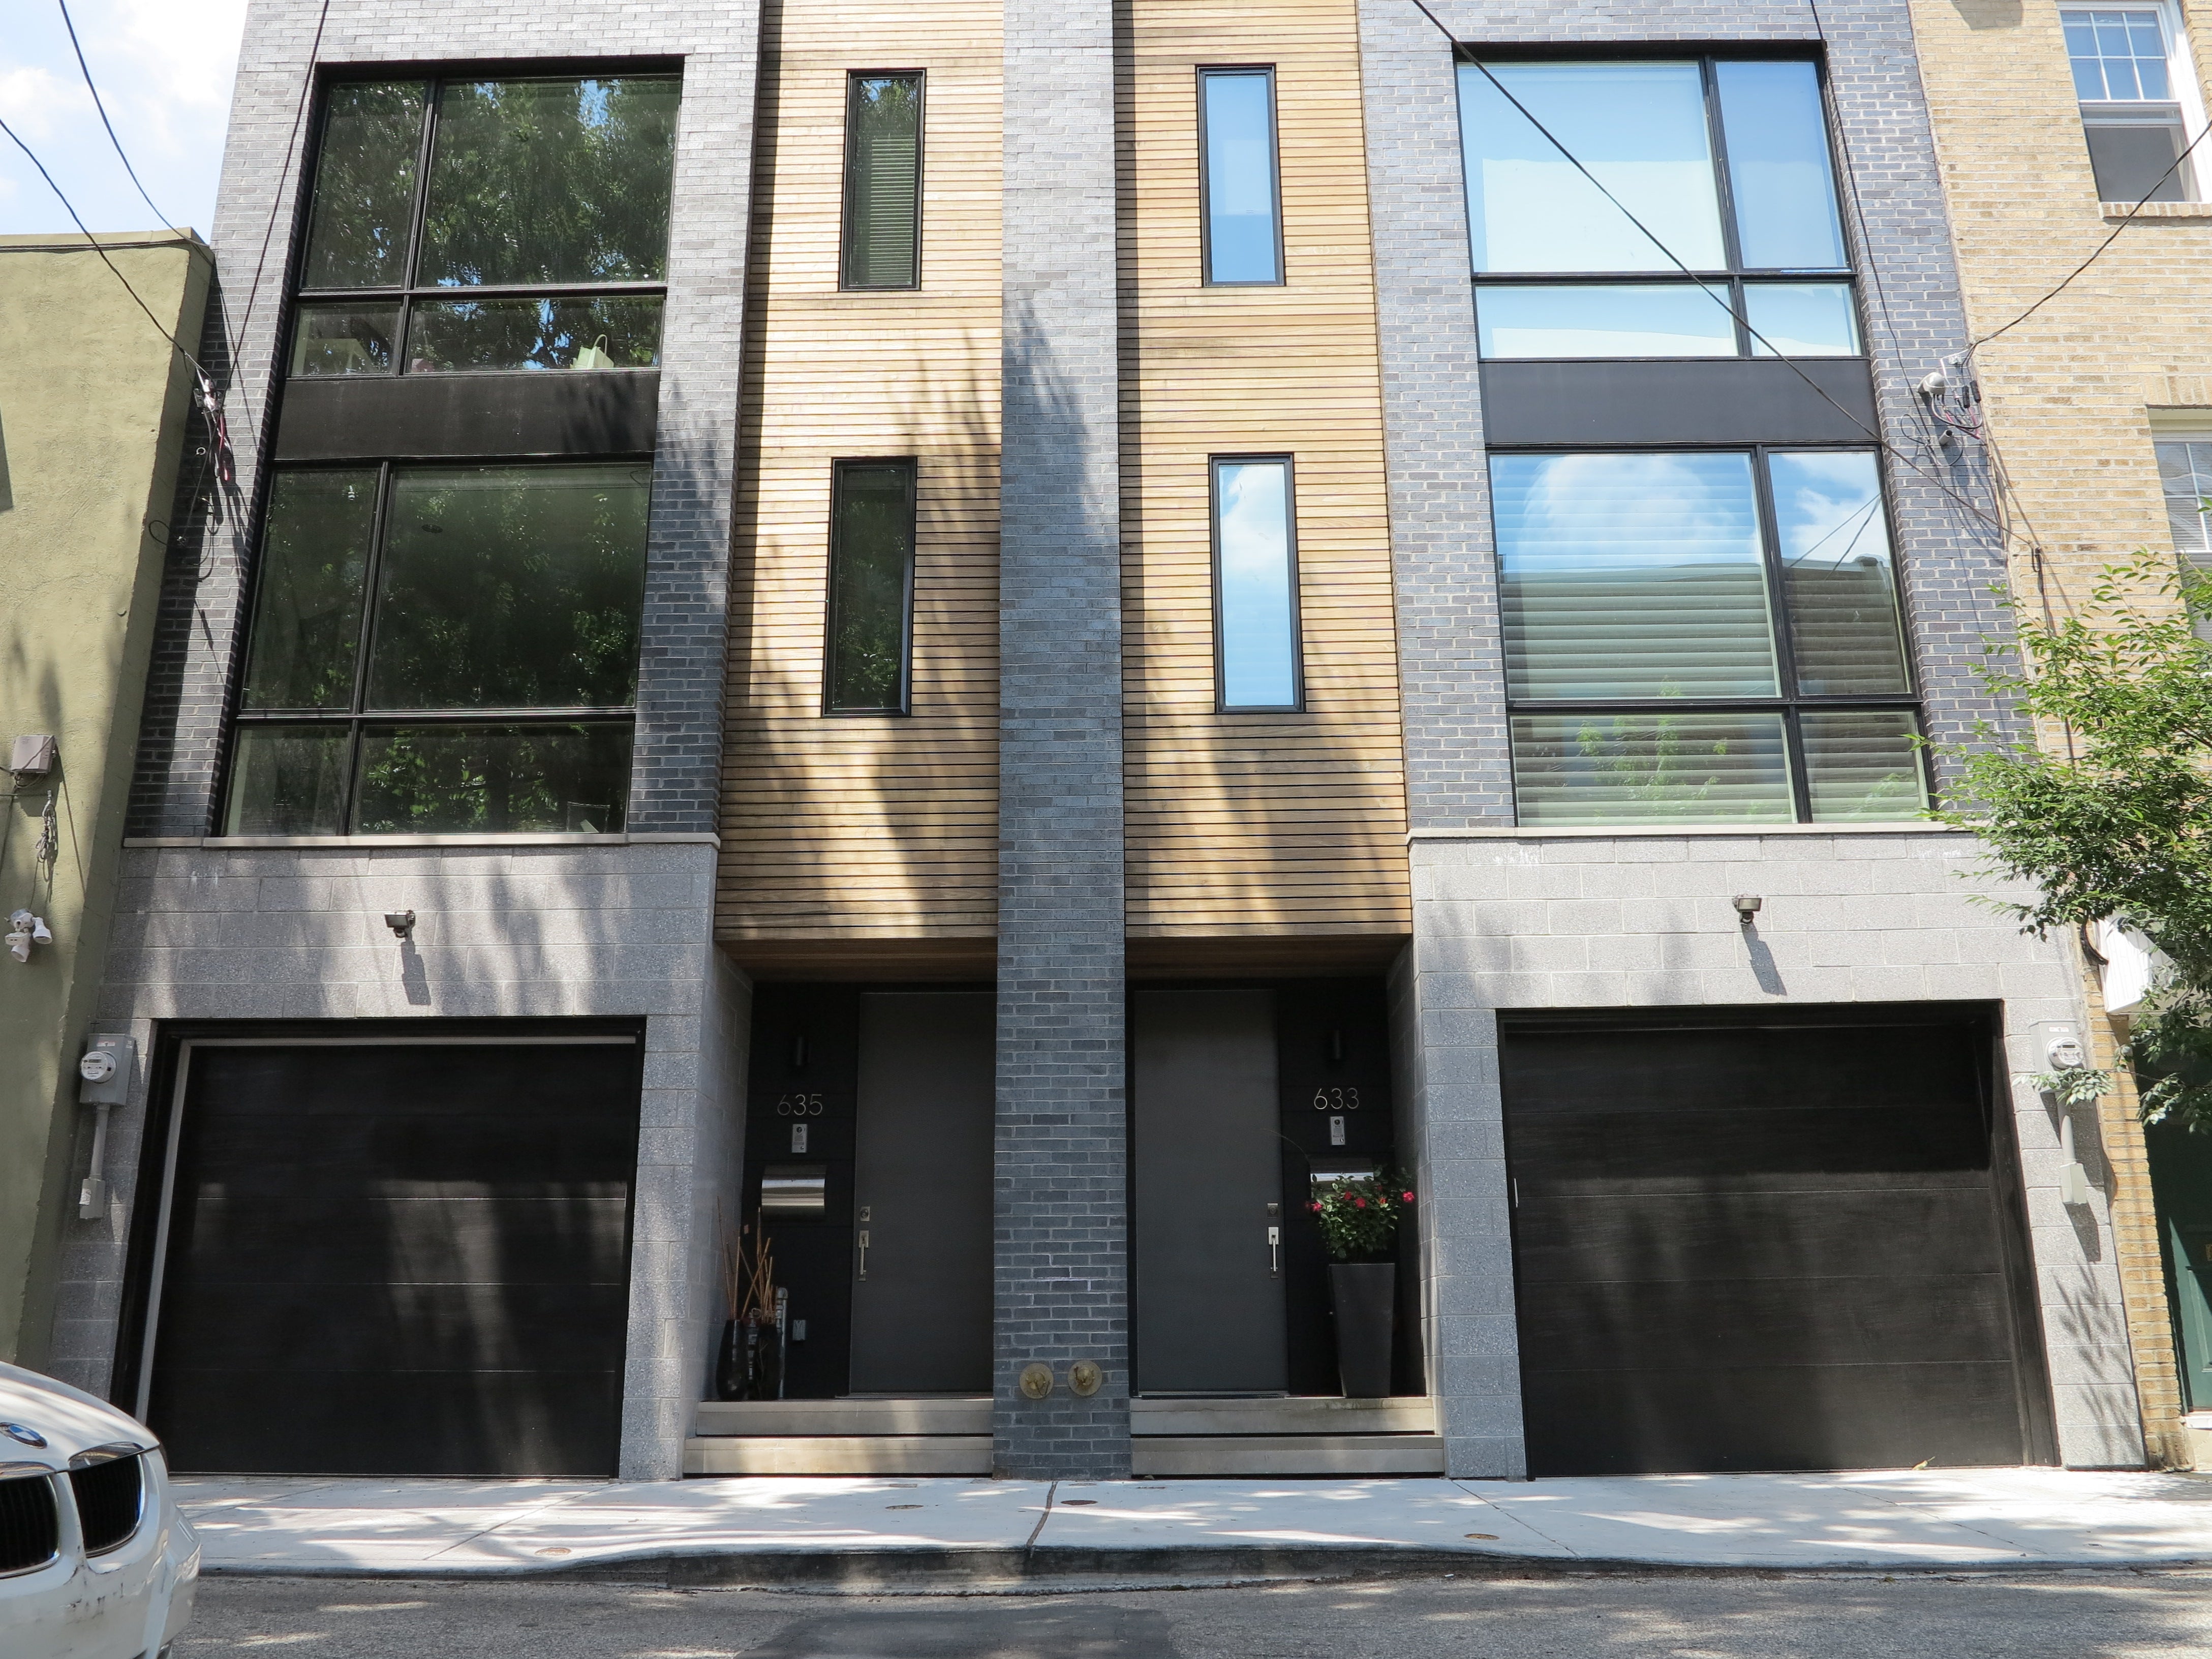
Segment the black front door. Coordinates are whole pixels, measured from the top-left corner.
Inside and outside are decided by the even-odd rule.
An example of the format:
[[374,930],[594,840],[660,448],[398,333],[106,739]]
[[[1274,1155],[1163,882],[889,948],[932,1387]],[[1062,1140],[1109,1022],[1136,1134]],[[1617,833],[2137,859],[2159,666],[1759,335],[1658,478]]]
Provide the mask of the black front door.
[[1521,1365],[1532,1474],[2019,1464],[2037,1449],[2031,1306],[2020,1294],[2025,1246],[2002,1194],[1989,1078],[1992,1036],[1981,1023],[1883,1024],[1870,1010],[1857,1024],[1820,1024],[1811,1012],[1788,1024],[1627,1030],[1582,1024],[1509,1025],[1502,1042],[1507,1151],[1512,1180]]
[[1134,1334],[1136,1386],[1145,1394],[1280,1393],[1287,1377],[1283,1266],[1282,1167],[1274,994],[1266,990],[1142,991],[1131,994],[1135,1243]]
[[148,1413],[176,1469],[204,1472],[606,1477],[616,1474],[629,1287],[629,1231],[641,1092],[634,1039],[568,1042],[187,1045],[164,1251],[159,1266]]
[[995,1003],[989,992],[884,992],[860,997],[850,1381],[853,1394],[988,1394],[991,1366],[993,1139],[994,1115]]

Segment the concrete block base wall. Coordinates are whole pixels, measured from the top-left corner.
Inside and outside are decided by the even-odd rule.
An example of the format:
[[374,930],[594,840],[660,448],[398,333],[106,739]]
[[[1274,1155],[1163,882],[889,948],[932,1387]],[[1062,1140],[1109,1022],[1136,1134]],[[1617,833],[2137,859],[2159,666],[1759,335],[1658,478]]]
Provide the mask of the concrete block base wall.
[[[110,1384],[147,1108],[147,1060],[165,1021],[416,1021],[529,1018],[637,1018],[646,1029],[621,1471],[626,1479],[675,1478],[705,1377],[716,1316],[716,1206],[738,1184],[750,987],[710,941],[714,848],[699,837],[629,845],[234,850],[183,847],[127,850],[98,1027],[135,1036],[142,1061],[128,1105],[115,1111],[106,1153],[110,1197],[105,1216],[70,1224],[58,1293],[54,1370],[65,1380],[104,1395]],[[395,939],[382,916],[405,908],[417,914],[413,939]]]
[[[2050,1031],[2081,1020],[2072,967],[2061,944],[2027,938],[1977,897],[2004,900],[2018,894],[1978,874],[1981,848],[1971,836],[1925,830],[1863,830],[1816,826],[1760,832],[1472,834],[1419,837],[1413,847],[1416,936],[1395,976],[1394,996],[1421,1177],[1431,1197],[1424,1212],[1425,1337],[1454,1475],[1514,1478],[1524,1474],[1497,1026],[1501,1011],[1961,1001],[2002,1004],[2007,1066],[2016,1075],[2045,1070]],[[2144,1455],[2110,1221],[2111,1172],[2100,1156],[2094,1109],[2075,1112],[2074,1145],[2092,1183],[2088,1205],[2062,1201],[2059,1115],[2032,1087],[2009,1085],[2062,1460],[2073,1468],[2142,1467]],[[1739,892],[1763,896],[1755,927],[1742,927],[1730,901]]]

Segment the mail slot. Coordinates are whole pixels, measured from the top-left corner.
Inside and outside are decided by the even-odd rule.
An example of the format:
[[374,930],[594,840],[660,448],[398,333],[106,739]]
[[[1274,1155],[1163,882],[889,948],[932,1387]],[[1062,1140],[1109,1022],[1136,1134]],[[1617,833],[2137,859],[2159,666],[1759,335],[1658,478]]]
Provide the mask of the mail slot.
[[826,1166],[818,1164],[770,1164],[764,1167],[762,1182],[760,1205],[766,1216],[780,1218],[820,1217],[826,1213]]
[[1373,1180],[1380,1172],[1380,1166],[1375,1162],[1334,1162],[1329,1164],[1312,1165],[1310,1174],[1310,1185],[1316,1198],[1326,1195],[1327,1190],[1344,1182]]

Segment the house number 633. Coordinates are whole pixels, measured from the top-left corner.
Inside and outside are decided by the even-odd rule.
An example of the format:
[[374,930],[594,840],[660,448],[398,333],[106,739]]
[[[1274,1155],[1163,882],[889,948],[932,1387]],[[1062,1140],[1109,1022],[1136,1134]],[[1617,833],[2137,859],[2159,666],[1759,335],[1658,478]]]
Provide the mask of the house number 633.
[[1313,1109],[1319,1112],[1342,1112],[1359,1110],[1362,1107],[1358,1087],[1332,1089],[1323,1088],[1317,1090],[1312,1102]]
[[798,1117],[822,1115],[824,1110],[823,1097],[819,1094],[781,1097],[775,1109],[777,1115]]

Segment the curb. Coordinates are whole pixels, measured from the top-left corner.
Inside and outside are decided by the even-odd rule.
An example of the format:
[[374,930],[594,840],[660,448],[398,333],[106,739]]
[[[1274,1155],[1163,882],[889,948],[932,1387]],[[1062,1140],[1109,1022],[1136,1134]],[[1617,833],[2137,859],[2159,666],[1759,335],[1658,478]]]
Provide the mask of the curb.
[[1295,1547],[1245,1546],[1116,1550],[1045,1547],[794,1551],[647,1552],[565,1565],[521,1563],[441,1568],[430,1562],[390,1567],[204,1563],[202,1577],[652,1583],[668,1587],[781,1589],[823,1594],[1036,1595],[1073,1591],[1216,1588],[1243,1583],[1349,1578],[1617,1577],[1767,1579],[1815,1577],[1969,1579],[2068,1572],[2132,1573],[2196,1572],[2212,1567],[2212,1558],[2110,1562],[2039,1559],[1961,1565],[1874,1561],[1808,1564],[1688,1563],[1619,1558],[1560,1558],[1383,1546]]

